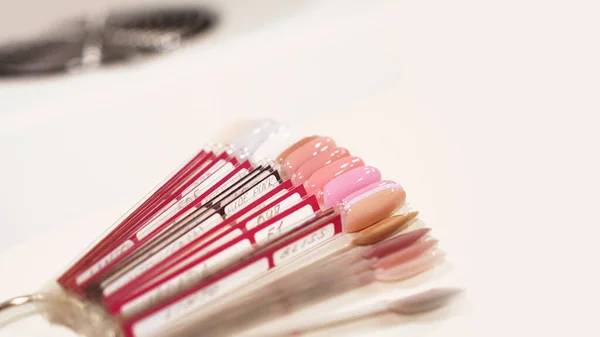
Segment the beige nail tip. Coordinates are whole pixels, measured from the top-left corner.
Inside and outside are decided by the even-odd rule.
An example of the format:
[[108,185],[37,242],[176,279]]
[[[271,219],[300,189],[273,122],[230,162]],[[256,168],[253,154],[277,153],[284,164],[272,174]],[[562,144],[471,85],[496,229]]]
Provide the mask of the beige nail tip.
[[399,229],[407,226],[408,222],[418,216],[419,212],[417,211],[412,211],[407,213],[402,214],[386,218],[360,232],[357,237],[353,240],[353,244],[361,246],[364,245],[370,245],[381,241],[385,239],[390,235]]
[[363,199],[348,207],[344,206],[345,210],[344,223],[344,230],[349,233],[358,232],[385,218],[399,209],[404,205],[406,198],[406,193],[402,188],[392,187],[380,191]]

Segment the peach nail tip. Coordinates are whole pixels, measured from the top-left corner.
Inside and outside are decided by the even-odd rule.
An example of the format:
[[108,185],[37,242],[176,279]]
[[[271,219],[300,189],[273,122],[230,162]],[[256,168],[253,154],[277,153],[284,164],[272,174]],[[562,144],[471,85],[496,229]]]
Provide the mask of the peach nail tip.
[[404,190],[401,185],[391,180],[384,180],[375,182],[360,189],[347,196],[343,201],[346,204],[350,206],[354,203],[361,201],[363,199],[367,198],[376,193],[387,190],[394,191],[398,191],[403,195],[402,200],[402,204],[399,205],[395,211],[401,208],[405,203],[406,196]]
[[321,137],[317,135],[311,135],[313,136],[308,136],[301,139],[291,145],[286,149],[277,157],[276,161],[278,164],[282,164],[286,157],[299,148],[309,142],[319,137]]
[[418,215],[418,211],[392,216],[380,221],[372,226],[365,229],[354,239],[353,243],[357,245],[370,245],[384,240],[397,231],[405,229],[408,225],[409,221],[413,219]]
[[350,233],[362,230],[383,219],[389,215],[397,211],[404,203],[406,198],[406,194],[400,185],[392,181],[387,180],[374,183],[360,190],[353,193],[341,202],[344,208],[344,225],[345,231]]
[[329,137],[317,137],[307,142],[294,150],[288,155],[284,159],[281,165],[282,174],[286,177],[291,177],[300,167],[303,164],[312,158],[318,155],[335,147],[335,141]]

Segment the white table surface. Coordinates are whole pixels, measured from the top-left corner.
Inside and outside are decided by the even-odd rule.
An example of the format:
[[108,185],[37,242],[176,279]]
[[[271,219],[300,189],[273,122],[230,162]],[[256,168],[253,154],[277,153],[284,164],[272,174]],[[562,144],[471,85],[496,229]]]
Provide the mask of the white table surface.
[[[296,134],[325,133],[382,171],[385,177],[400,182],[455,264],[455,276],[469,289],[465,298],[442,313],[409,320],[387,317],[356,323],[327,333],[331,335],[397,336],[483,336],[567,331],[592,336],[585,323],[593,304],[588,287],[594,279],[578,271],[589,264],[572,252],[594,246],[583,243],[594,235],[567,235],[564,228],[598,224],[597,217],[585,211],[595,209],[597,181],[597,132],[598,54],[594,5],[533,1],[490,4],[474,1],[329,1],[289,2],[289,8],[276,1],[222,2],[224,13],[233,13],[214,34],[199,43],[162,58],[129,67],[117,67],[87,74],[37,80],[0,82],[0,299],[34,291],[58,275],[82,250],[169,172],[225,125],[243,116],[276,118],[293,126]],[[0,332],[0,336],[39,335],[43,324],[35,322]]]

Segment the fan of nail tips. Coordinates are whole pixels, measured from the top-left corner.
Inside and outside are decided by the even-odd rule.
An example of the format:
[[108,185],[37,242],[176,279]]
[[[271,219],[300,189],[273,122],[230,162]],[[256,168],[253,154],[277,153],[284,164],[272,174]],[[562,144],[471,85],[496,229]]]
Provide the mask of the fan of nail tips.
[[[285,126],[272,120],[261,120],[203,147],[120,219],[105,236],[73,263],[55,282],[68,297],[81,296],[81,303],[98,308],[102,320],[118,326],[125,337],[195,336],[201,326],[203,336],[222,336],[247,330],[283,316],[365,287],[403,281],[430,270],[445,261],[445,254],[438,247],[428,228],[415,229],[418,214],[406,200],[406,190],[393,180],[384,180],[381,172],[340,146],[331,137],[315,135],[287,141],[289,134]],[[388,296],[382,310],[405,313],[425,311],[438,307],[440,296],[423,298],[407,303],[404,297],[400,303]],[[75,327],[92,327],[95,315],[83,312]],[[326,323],[335,321],[336,317],[324,317]]]
[[178,48],[186,41],[209,31],[216,23],[217,16],[212,12],[202,8],[182,7],[132,11],[116,11],[103,18],[93,18],[94,23],[83,20],[74,20],[60,25],[60,29],[41,38],[0,46],[0,76],[18,76],[56,73],[93,68],[104,64],[124,62],[141,55],[154,54]]

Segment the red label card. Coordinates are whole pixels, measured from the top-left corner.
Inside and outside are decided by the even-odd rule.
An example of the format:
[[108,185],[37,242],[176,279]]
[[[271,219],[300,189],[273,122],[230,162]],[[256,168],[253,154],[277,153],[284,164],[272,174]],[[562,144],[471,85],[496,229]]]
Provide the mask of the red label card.
[[126,336],[131,337],[142,337],[153,335],[176,320],[194,313],[216,298],[239,287],[255,278],[266,271],[286,262],[293,257],[303,253],[329,240],[342,231],[341,219],[339,215],[334,215],[319,220],[310,225],[283,237],[264,248],[232,267],[204,280],[170,300],[148,312],[126,323],[124,329]]
[[[100,260],[89,268],[76,275],[75,282],[75,287],[80,289],[84,288],[94,280],[97,275],[101,275],[125,257],[125,252],[131,252],[151,240],[163,230],[167,228],[194,211],[194,209],[201,206],[200,202],[215,189],[229,180],[241,171],[248,171],[251,167],[249,162],[247,161],[233,168],[237,162],[233,157],[201,183],[192,189],[191,186],[192,181],[188,182],[187,186],[183,189],[188,191],[186,195],[192,194],[195,195],[195,200],[190,202],[186,202],[181,209],[176,209],[172,215],[166,219],[155,222],[148,223],[143,226],[138,226],[139,230],[135,234],[130,236],[127,240],[119,245],[117,249],[105,256]],[[219,171],[221,171],[222,178],[219,179]],[[175,202],[170,205],[178,205]],[[232,167],[231,171],[228,167]],[[183,200],[186,200],[185,195]]]
[[[242,255],[252,251],[254,246],[263,246],[274,240],[281,235],[305,223],[309,219],[314,218],[319,209],[318,203],[314,195],[309,197],[283,211],[279,214],[255,226],[251,230],[247,230],[248,223],[265,213],[260,211],[233,226],[226,231],[197,247],[178,254],[148,273],[146,277],[132,284],[119,295],[105,301],[105,304],[111,312],[120,310],[122,305],[135,301],[136,305],[128,305],[138,310],[141,305],[146,306],[152,301],[162,300],[178,292],[181,287],[190,282],[197,280],[209,271],[235,260]],[[264,208],[268,211],[284,203],[298,194],[289,192]]]
[[113,241],[118,234],[123,231],[138,218],[154,209],[159,202],[169,196],[171,192],[189,176],[191,172],[206,165],[212,161],[215,157],[213,153],[202,150],[158,188],[145,200],[126,215],[114,229],[103,238],[88,252],[64,273],[58,280],[59,283],[64,285],[68,279],[73,277],[77,270],[90,265],[93,258],[102,249],[114,244]]

